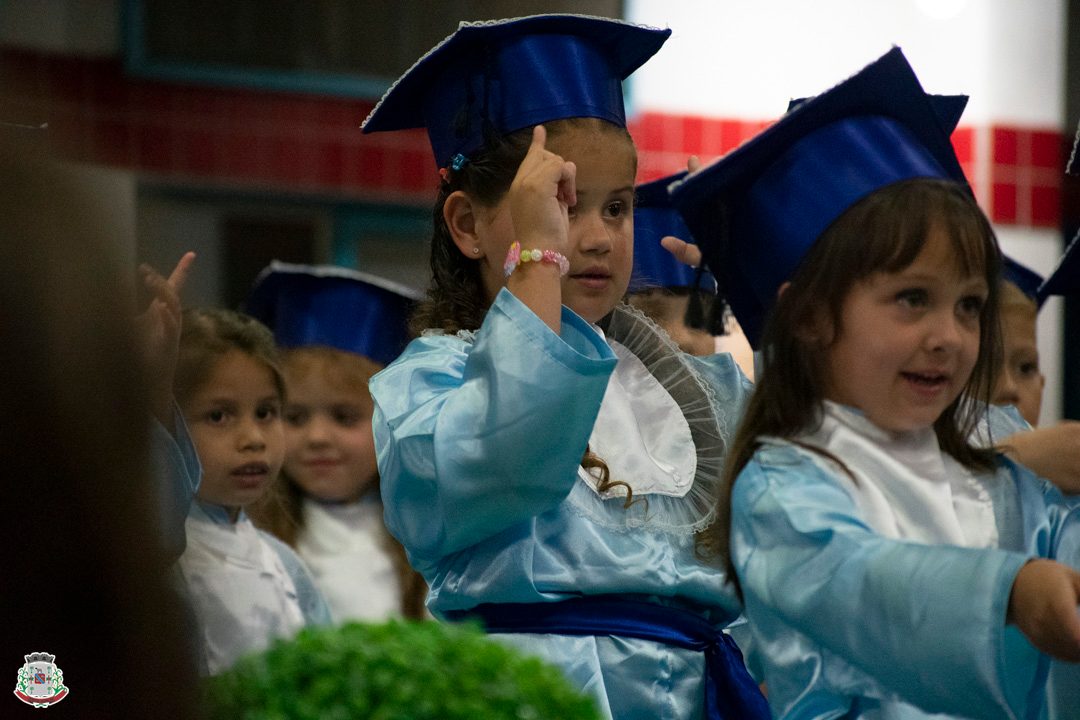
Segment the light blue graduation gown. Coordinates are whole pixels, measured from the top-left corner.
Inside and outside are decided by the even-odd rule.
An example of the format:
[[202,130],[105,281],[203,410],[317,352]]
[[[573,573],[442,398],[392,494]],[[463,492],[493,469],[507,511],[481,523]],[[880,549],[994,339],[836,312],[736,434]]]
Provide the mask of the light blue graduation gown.
[[[678,513],[678,499],[649,494],[649,511],[641,505],[623,511],[621,498],[602,500],[579,476],[580,464],[617,359],[612,349],[595,329],[564,307],[558,336],[508,291],[502,290],[475,336],[426,335],[412,342],[400,358],[371,380],[375,405],[373,423],[387,527],[406,547],[411,562],[430,584],[428,606],[436,616],[486,603],[535,603],[592,594],[629,594],[697,611],[721,628],[737,618],[741,609],[721,570],[703,564],[695,557],[694,534],[652,525]],[[606,716],[621,720],[701,717],[704,658],[698,653],[634,639],[543,635],[503,635],[512,644],[558,665],[575,685],[594,695]],[[713,391],[722,439],[731,435],[751,386],[728,355],[689,361]]]
[[[929,544],[890,536],[875,529],[849,478],[821,456],[784,441],[766,440],[737,478],[732,498],[732,553],[744,594],[750,633],[768,685],[770,703],[777,718],[886,718],[896,720],[954,717],[1036,718],[1042,709],[1049,658],[1035,650],[1017,628],[1004,624],[1015,573],[1031,557],[1055,558],[1077,567],[1080,513],[1068,508],[1057,489],[1003,456],[992,476],[976,476],[975,492],[993,501],[991,522],[970,522],[971,532],[989,531],[994,547]],[[888,486],[888,461],[871,455],[860,456],[850,434],[845,445],[823,444],[856,472],[876,468],[878,482]],[[928,453],[914,459],[928,466],[947,467]]]
[[156,418],[151,418],[151,460],[161,538],[167,557],[174,561],[180,557],[185,547],[185,534],[184,525],[193,499],[201,481],[201,465],[188,429],[182,414],[174,402],[172,407],[174,432],[170,433]]

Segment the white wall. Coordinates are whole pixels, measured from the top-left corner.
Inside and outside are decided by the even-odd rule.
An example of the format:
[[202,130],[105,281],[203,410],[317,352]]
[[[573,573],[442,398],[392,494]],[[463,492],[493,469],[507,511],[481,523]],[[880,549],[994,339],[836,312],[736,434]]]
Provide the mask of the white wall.
[[1060,128],[1064,112],[1064,0],[739,0],[627,0],[628,20],[674,30],[670,41],[633,76],[634,110],[658,110],[714,116],[771,119],[783,113],[789,98],[817,94],[851,75],[895,45],[901,46],[929,93],[966,93],[972,97],[963,121],[968,125],[991,121]]

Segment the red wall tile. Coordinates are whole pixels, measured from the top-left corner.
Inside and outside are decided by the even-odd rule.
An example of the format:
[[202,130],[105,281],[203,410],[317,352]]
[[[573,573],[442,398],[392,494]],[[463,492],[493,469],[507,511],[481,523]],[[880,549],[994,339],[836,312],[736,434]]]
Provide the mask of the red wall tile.
[[704,118],[693,116],[687,116],[682,118],[682,150],[687,154],[701,155],[704,151]]
[[951,137],[952,144],[957,157],[961,164],[971,163],[974,152],[973,146],[974,138],[974,132],[972,128],[962,128],[955,129]]
[[993,150],[992,159],[994,163],[998,164],[1015,165],[1018,159],[1018,134],[1016,129],[995,127],[992,134],[993,142]]
[[1000,183],[994,183],[992,191],[992,207],[991,220],[996,223],[1009,224],[1015,223],[1017,219],[1017,189],[1015,185]]
[[376,187],[385,186],[387,182],[385,169],[387,164],[386,150],[378,147],[362,147],[352,150],[355,170],[353,181],[364,187]]
[[1030,134],[1031,163],[1034,167],[1058,170],[1063,167],[1064,161],[1063,153],[1064,151],[1061,132],[1035,131]]
[[1036,186],[1031,189],[1031,225],[1035,227],[1058,228],[1061,221],[1061,192],[1059,186],[1050,187]]

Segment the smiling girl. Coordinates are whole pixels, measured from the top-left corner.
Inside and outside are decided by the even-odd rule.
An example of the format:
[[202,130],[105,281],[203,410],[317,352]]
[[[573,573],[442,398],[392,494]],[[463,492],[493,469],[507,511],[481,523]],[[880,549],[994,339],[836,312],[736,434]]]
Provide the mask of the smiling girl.
[[199,622],[205,671],[213,675],[227,668],[243,654],[266,648],[274,637],[290,637],[306,625],[330,622],[328,611],[302,562],[286,545],[254,527],[243,509],[261,498],[282,467],[285,446],[281,416],[284,388],[272,335],[264,326],[248,316],[225,310],[198,309],[185,311],[175,381],[176,395],[203,468],[202,479],[186,523],[187,545],[179,564]]
[[852,78],[800,106],[755,138],[672,191],[710,265],[728,292],[736,315],[762,351],[764,365],[724,472],[731,503],[721,505],[722,521],[702,538],[734,568],[775,719],[907,719],[1040,716],[1050,656],[1080,661],[1080,573],[1063,563],[1080,563],[1080,520],[1055,488],[1005,457],[968,440],[989,399],[1000,348],[997,295],[1002,260],[990,224],[974,201],[942,125],[898,48]]

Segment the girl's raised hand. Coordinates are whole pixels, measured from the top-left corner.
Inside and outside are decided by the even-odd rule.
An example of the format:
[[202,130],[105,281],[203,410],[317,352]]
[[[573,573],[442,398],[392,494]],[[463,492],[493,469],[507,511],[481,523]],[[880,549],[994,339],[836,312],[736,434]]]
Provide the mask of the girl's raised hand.
[[523,248],[567,252],[569,231],[569,208],[576,205],[575,164],[545,149],[546,133],[544,126],[538,124],[533,130],[532,143],[509,189],[510,210],[516,239]]
[[1028,562],[1021,568],[1014,581],[1008,607],[1008,622],[1016,624],[1035,647],[1053,657],[1073,662],[1080,662],[1080,573],[1063,564],[1048,559],[1036,559]]
[[182,311],[180,295],[196,255],[192,252],[187,252],[180,259],[167,279],[145,263],[139,266],[139,273],[145,287],[151,293],[151,300],[145,311],[136,317],[136,322],[152,386],[151,404],[154,414],[163,425],[172,431],[172,388],[180,336]]

